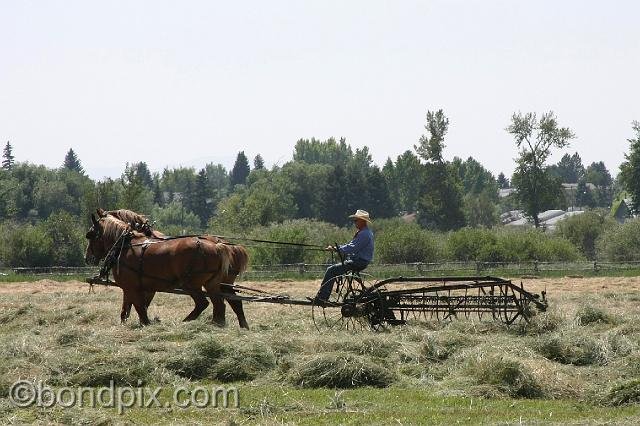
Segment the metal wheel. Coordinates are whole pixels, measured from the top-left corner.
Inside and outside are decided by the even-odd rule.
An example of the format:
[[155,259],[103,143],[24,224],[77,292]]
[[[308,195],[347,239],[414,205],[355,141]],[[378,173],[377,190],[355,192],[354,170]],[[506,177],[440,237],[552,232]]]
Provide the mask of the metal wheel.
[[[364,327],[352,318],[344,318],[342,311],[344,304],[352,305],[357,297],[364,292],[366,288],[361,277],[350,273],[339,276],[335,278],[332,291],[327,303],[319,304],[315,302],[312,306],[312,318],[316,327],[320,331],[327,329],[338,330],[342,329],[357,330],[362,330]],[[324,283],[327,285],[332,283]]]

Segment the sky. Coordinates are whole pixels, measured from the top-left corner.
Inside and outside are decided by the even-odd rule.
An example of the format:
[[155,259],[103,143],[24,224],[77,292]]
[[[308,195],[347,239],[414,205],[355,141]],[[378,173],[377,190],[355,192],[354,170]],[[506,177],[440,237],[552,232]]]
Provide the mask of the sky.
[[564,153],[579,152],[585,165],[602,160],[615,176],[634,135],[630,122],[640,119],[640,1],[541,0],[337,1],[62,1],[0,0],[0,143],[11,142],[16,160],[58,168],[71,147],[93,179],[120,176],[126,162],[145,161],[152,171],[181,166],[203,167],[208,161],[231,167],[238,152],[244,150],[250,159],[260,153],[269,167],[290,161],[295,143],[299,138],[345,138],[355,149],[367,145],[378,165],[413,147],[424,132],[426,111],[443,109],[450,121],[444,157],[473,157],[494,173],[512,174],[517,150],[512,137],[505,130],[514,112],[555,112],[560,125],[568,127],[577,135],[568,149],[555,152],[550,161],[557,162]]

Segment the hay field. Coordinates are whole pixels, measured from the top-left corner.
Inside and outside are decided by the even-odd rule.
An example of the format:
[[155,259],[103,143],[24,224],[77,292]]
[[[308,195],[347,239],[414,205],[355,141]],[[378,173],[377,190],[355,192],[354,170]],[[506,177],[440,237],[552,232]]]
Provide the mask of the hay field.
[[[311,423],[375,424],[459,423],[639,424],[640,415],[640,278],[566,278],[525,280],[526,289],[538,292],[546,288],[551,309],[527,324],[508,327],[491,321],[461,320],[415,323],[381,332],[317,332],[312,322],[310,308],[255,303],[244,305],[251,331],[240,330],[231,309],[227,309],[228,326],[222,329],[211,324],[211,308],[196,321],[187,324],[180,321],[192,308],[189,297],[158,293],[150,309],[150,317],[158,319],[149,327],[139,327],[135,311],[126,325],[119,324],[121,290],[97,286],[91,295],[85,283],[48,281],[0,283],[0,422],[4,424],[25,422],[91,424],[149,423],[240,424]],[[99,388],[113,382],[119,386],[160,386],[167,395],[176,387],[235,386],[240,394],[239,408],[132,407],[119,414],[111,407],[86,407],[18,408],[10,403],[7,390],[17,379],[41,380],[54,388],[67,386]],[[242,283],[298,297],[313,296],[318,282]]]

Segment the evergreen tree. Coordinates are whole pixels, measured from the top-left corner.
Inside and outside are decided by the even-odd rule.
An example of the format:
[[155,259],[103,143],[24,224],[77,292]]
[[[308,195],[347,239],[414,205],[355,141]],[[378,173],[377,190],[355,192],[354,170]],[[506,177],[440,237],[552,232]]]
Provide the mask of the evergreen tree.
[[202,168],[198,173],[196,179],[193,197],[193,211],[199,218],[202,226],[205,226],[210,216],[210,212],[207,201],[211,201],[207,185],[206,169]]
[[253,162],[255,171],[256,170],[260,170],[265,168],[264,163],[264,161],[261,155],[259,154],[257,154],[254,159]]
[[506,177],[503,172],[500,172],[497,179],[497,183],[499,188],[501,189],[505,189],[510,187],[510,185],[509,181]]
[[2,168],[7,170],[11,170],[14,164],[14,157],[12,153],[13,149],[12,145],[8,140],[3,151],[3,155]]
[[240,151],[237,155],[237,157],[230,175],[231,182],[232,188],[236,185],[245,184],[248,176],[250,172],[250,167],[246,156],[244,151]]
[[135,179],[141,184],[150,189],[153,189],[153,179],[148,167],[145,162],[139,162],[137,163],[133,163],[131,167],[135,172]]
[[77,172],[84,175],[84,170],[79,159],[73,149],[69,149],[64,159],[63,168],[69,170]]
[[563,156],[555,168],[555,172],[560,178],[563,183],[576,183],[585,175],[585,169],[582,163],[581,158],[577,152],[570,156],[568,153]]

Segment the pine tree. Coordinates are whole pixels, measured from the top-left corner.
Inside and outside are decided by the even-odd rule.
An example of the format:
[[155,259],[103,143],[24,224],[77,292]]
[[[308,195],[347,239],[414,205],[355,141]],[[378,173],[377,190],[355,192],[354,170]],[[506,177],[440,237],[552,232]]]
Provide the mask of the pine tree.
[[249,163],[244,151],[240,151],[238,154],[231,173],[231,183],[232,187],[241,184],[245,184],[250,171]]
[[69,149],[64,159],[63,168],[69,170],[75,171],[81,174],[84,174],[84,170],[76,154],[73,149]]
[[265,168],[264,163],[264,161],[261,155],[259,154],[257,154],[253,161],[255,171],[256,170],[260,170]]
[[8,170],[9,170],[13,167],[14,163],[14,157],[12,153],[12,149],[13,149],[11,144],[8,140],[3,151],[3,155],[2,168]]

